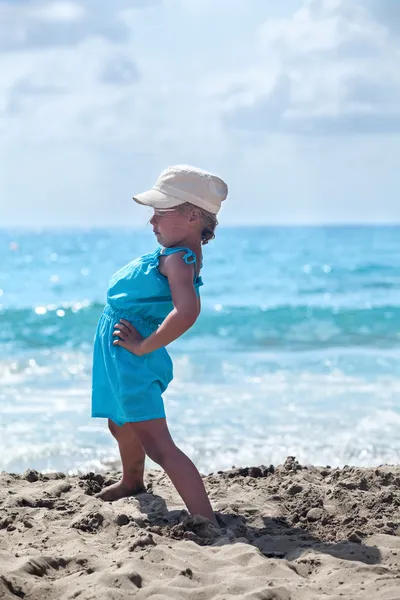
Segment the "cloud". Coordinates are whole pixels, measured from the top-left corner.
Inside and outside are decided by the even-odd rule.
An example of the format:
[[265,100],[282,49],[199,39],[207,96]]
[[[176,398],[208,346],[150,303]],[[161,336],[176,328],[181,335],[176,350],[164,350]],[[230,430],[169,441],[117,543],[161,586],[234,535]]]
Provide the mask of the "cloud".
[[138,68],[134,61],[125,56],[120,56],[116,57],[111,57],[107,59],[100,73],[100,81],[106,84],[117,85],[129,85],[137,83],[140,80],[140,76]]
[[29,223],[81,223],[81,213],[88,224],[126,223],[127,198],[152,183],[166,164],[192,163],[219,173],[230,182],[231,196],[225,212],[236,222],[270,218],[278,221],[341,218],[350,212],[353,220],[360,214],[380,215],[386,202],[387,215],[399,214],[397,189],[400,183],[396,160],[400,151],[399,120],[399,35],[390,24],[389,3],[385,11],[371,0],[287,0],[283,3],[258,0],[248,4],[240,0],[141,0],[114,0],[109,2],[97,0],[0,0],[0,47],[6,38],[10,51],[1,53],[0,92],[0,187],[1,219],[16,223],[23,219]]
[[237,93],[237,81],[231,95],[226,91],[223,117],[226,127],[239,130],[277,132],[288,134],[327,135],[386,133],[400,132],[400,75],[398,69],[400,57],[400,40],[390,32],[384,19],[376,19],[372,5],[370,10],[359,2],[346,0],[310,0],[289,18],[268,20],[261,26],[258,33],[261,60],[254,66],[251,79]]
[[72,23],[77,22],[83,19],[85,15],[85,10],[81,5],[65,0],[57,0],[51,4],[49,3],[39,4],[34,12],[32,11],[31,16],[38,21],[53,23]]
[[400,34],[400,3],[396,0],[365,0],[365,6],[369,8],[376,19],[393,32]]
[[27,78],[20,78],[9,89],[3,114],[7,115],[15,115],[30,109],[32,102],[40,101],[54,95],[64,94],[65,90],[61,87],[47,84],[45,85],[36,84]]
[[[119,0],[112,4],[113,16],[107,19],[111,5],[100,5],[98,19],[102,22],[118,19],[129,31],[128,39],[123,38],[116,44],[110,39],[92,36],[68,45],[49,48],[21,49],[17,52],[3,53],[0,97],[6,98],[3,110],[13,113],[12,118],[0,120],[0,134],[6,142],[16,147],[25,142],[40,143],[41,147],[59,142],[85,144],[94,152],[118,143],[120,152],[125,148],[128,153],[132,147],[132,141],[145,152],[176,147],[181,162],[187,149],[206,153],[201,144],[218,136],[219,116],[215,103],[204,90],[203,73],[197,79],[195,60],[186,58],[187,42],[193,36],[186,25],[198,29],[192,13],[185,15],[179,0],[178,5],[159,8],[156,2],[146,4],[147,10],[126,11],[122,9],[131,3]],[[182,30],[188,40],[179,38],[171,45],[171,40],[177,26],[177,11],[190,22],[183,21]],[[29,83],[30,88],[25,98],[20,81]],[[157,32],[157,43],[148,43]],[[86,12],[93,4],[88,2],[84,4]],[[40,4],[32,1],[36,11]],[[57,30],[58,22],[51,26]],[[38,89],[44,91],[39,97]]]
[[[8,31],[18,52],[4,54],[0,91],[6,99],[2,113],[19,114],[19,120],[1,124],[9,136],[44,140],[71,139],[127,141],[131,137],[156,144],[188,144],[190,130],[193,146],[208,138],[218,141],[219,147],[225,148],[232,133],[243,131],[253,135],[269,133],[310,136],[399,132],[400,78],[397,67],[400,59],[400,40],[388,27],[392,2],[368,0],[365,4],[358,0],[305,0],[299,9],[284,18],[260,18],[267,5],[258,5],[257,19],[247,20],[251,12],[236,2],[237,19],[232,16],[232,31],[246,23],[247,40],[224,38],[220,25],[230,13],[230,3],[223,0],[216,6],[196,0],[165,0],[162,5],[150,0],[117,0],[99,5],[97,0],[24,0],[17,2],[0,2],[0,11],[9,11]],[[208,24],[211,10],[215,18],[209,27],[208,45],[196,45],[195,30]],[[177,26],[177,14],[183,38],[170,45],[171,36]]]
[[59,47],[72,46],[93,36],[105,39],[115,43],[121,43],[129,38],[130,30],[122,18],[124,11],[148,8],[155,4],[158,0],[114,0],[110,2],[102,2],[100,7],[99,0],[21,0],[17,2],[10,0],[6,2],[0,2],[0,50],[7,51],[16,51],[31,48]]

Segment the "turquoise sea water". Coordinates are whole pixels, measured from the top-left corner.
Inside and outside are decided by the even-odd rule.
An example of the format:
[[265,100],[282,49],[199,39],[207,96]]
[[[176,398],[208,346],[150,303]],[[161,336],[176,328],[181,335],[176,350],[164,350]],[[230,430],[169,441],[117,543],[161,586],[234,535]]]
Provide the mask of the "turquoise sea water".
[[[193,329],[169,348],[175,364],[175,379],[165,396],[170,428],[177,441],[205,472],[237,465],[278,463],[291,453],[304,463],[373,465],[400,461],[400,227],[356,227],[312,228],[260,228],[220,229],[216,240],[205,247],[202,296],[203,313]],[[85,470],[99,467],[118,453],[103,420],[90,419],[90,387],[92,342],[97,320],[102,310],[108,281],[112,273],[135,256],[157,248],[150,230],[0,231],[0,469],[19,472],[30,466],[39,470]]]

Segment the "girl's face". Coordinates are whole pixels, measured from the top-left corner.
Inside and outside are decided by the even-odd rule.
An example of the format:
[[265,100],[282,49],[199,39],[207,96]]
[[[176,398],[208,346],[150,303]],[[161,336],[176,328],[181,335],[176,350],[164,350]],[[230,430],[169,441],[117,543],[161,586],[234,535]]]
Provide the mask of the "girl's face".
[[153,231],[159,243],[164,247],[172,247],[178,245],[189,236],[193,228],[193,220],[189,211],[182,211],[177,208],[176,209],[160,210],[154,210],[153,216],[150,220],[150,223],[153,227]]

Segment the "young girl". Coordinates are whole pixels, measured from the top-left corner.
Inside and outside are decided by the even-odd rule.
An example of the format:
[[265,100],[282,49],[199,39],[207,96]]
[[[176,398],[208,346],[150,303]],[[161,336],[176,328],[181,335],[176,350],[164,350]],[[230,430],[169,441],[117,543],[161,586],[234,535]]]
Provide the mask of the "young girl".
[[105,309],[97,327],[94,350],[92,401],[92,416],[108,418],[109,429],[118,442],[123,470],[121,481],[106,488],[99,495],[103,500],[111,501],[145,491],[143,479],[146,455],[165,470],[192,515],[199,514],[217,524],[199,472],[189,458],[174,444],[167,426],[162,396],[173,376],[171,360],[165,347],[187,331],[195,322],[200,312],[199,287],[203,284],[199,274],[202,264],[201,245],[214,238],[214,231],[217,224],[216,216],[227,195],[227,183],[214,175],[194,167],[177,166],[169,168],[162,173],[153,189],[134,197],[135,202],[153,207],[154,213],[150,221],[160,247],[154,252],[134,260],[117,272],[110,281]]

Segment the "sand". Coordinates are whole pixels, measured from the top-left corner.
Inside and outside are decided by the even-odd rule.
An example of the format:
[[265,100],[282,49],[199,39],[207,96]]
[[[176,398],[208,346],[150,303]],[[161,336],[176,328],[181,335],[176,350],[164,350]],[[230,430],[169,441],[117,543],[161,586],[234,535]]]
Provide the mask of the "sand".
[[188,516],[167,477],[159,470],[147,473],[148,491],[134,498],[105,503],[94,496],[105,485],[114,482],[118,476],[117,471],[69,477],[61,473],[44,475],[31,470],[22,475],[2,473],[0,477],[0,598],[6,600],[21,598],[32,600],[71,599],[121,600],[131,598],[210,600],[291,600],[338,599],[400,600],[400,467],[334,469],[300,465],[290,456],[282,466],[239,469],[209,475],[204,478],[221,525],[220,531],[201,518]]

